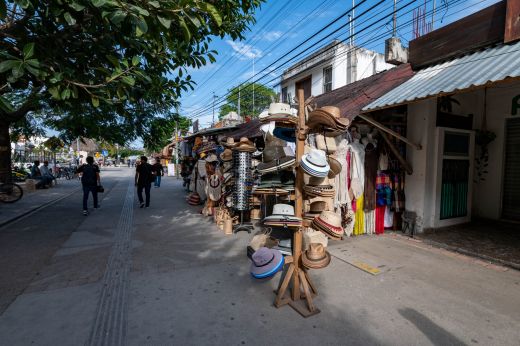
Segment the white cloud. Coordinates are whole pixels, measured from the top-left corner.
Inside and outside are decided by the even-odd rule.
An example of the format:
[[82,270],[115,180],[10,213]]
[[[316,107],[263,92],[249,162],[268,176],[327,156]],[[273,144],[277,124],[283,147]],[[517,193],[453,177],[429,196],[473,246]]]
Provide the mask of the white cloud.
[[268,31],[270,32],[265,32],[263,36],[263,39],[267,41],[274,41],[278,39],[282,36],[283,33],[280,31]]
[[225,41],[230,45],[234,52],[233,54],[239,58],[241,60],[251,59],[255,59],[261,57],[262,55],[262,51],[250,45],[242,43],[243,42],[236,42],[229,40]]

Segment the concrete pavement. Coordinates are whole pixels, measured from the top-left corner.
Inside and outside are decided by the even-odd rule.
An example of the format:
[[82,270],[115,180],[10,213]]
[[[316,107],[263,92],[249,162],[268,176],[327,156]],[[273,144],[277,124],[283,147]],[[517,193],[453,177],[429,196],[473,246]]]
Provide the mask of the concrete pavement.
[[[15,230],[0,232],[1,253],[12,243],[19,250],[10,252],[17,262],[9,271],[1,270],[0,289],[13,279],[20,288],[0,311],[0,343],[8,345],[68,345],[91,344],[158,345],[265,345],[269,344],[406,345],[517,345],[520,335],[518,328],[520,321],[520,272],[488,264],[396,236],[360,237],[332,243],[329,249],[334,258],[328,268],[310,271],[319,292],[315,302],[322,312],[305,320],[288,306],[277,310],[272,304],[279,275],[270,281],[258,282],[250,278],[245,248],[251,235],[243,232],[230,236],[222,235],[209,219],[198,214],[199,209],[186,205],[180,181],[164,176],[162,188],[152,190],[151,208],[139,210],[131,183],[132,169],[121,168],[112,172],[104,172],[111,187],[104,196],[101,209],[86,217],[79,214],[77,195],[63,200],[61,217],[68,220],[63,230],[57,227],[47,229],[43,220],[59,218],[42,209],[36,213],[38,227],[31,227],[27,219],[19,220]],[[362,261],[380,269],[381,274],[373,276],[349,264],[353,260]],[[24,263],[38,248],[26,244],[33,236],[45,250],[35,254],[35,263]],[[10,256],[0,256],[0,267],[9,264]],[[54,232],[60,236],[42,236]]]

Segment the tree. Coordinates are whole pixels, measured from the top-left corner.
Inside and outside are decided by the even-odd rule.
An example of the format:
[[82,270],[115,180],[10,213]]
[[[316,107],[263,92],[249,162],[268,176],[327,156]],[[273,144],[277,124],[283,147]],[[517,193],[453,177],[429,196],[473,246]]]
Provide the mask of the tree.
[[[255,117],[259,115],[263,110],[269,106],[276,94],[274,90],[264,85],[256,83],[250,83],[245,85],[240,85],[240,115],[245,116],[243,115]],[[219,113],[219,119],[232,111],[238,112],[239,88],[238,86],[228,90],[228,95],[226,99],[227,103],[221,106]],[[253,106],[253,89],[254,91],[254,109]]]
[[163,118],[155,118],[152,122],[150,128],[150,132],[142,135],[144,146],[149,152],[160,152],[167,144],[171,142],[171,139],[175,132],[176,128],[180,131],[184,133],[189,130],[191,124],[191,120],[178,114],[174,114]]
[[243,38],[243,33],[254,20],[253,13],[263,0],[218,0],[212,1],[182,0],[151,0],[0,0],[0,178],[6,176],[10,167],[10,127],[21,125],[31,128],[34,119],[40,116],[40,124],[60,130],[62,139],[69,140],[80,136],[97,139],[102,139],[121,144],[149,131],[157,116],[168,113],[176,104],[181,92],[193,88],[194,83],[187,71],[188,66],[197,68],[214,61],[216,52],[208,48],[212,36],[229,36],[234,40]]

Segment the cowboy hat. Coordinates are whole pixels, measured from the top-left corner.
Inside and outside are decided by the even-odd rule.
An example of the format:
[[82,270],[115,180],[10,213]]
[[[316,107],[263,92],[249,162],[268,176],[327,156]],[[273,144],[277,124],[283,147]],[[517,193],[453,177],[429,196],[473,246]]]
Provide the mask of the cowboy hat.
[[233,157],[232,156],[232,150],[228,148],[227,148],[220,154],[220,158],[221,160],[226,162],[227,161],[231,161]]
[[226,140],[226,142],[222,143],[222,145],[229,148],[234,147],[237,143],[236,144],[233,137],[228,137]]
[[279,116],[293,116],[292,113],[291,108],[289,104],[281,103],[272,103],[269,106],[268,113],[269,117],[274,115]]
[[284,263],[284,259],[280,251],[274,249],[270,249],[265,247],[261,247],[251,256],[252,262],[250,268],[250,272],[253,277],[258,279],[270,277],[274,275],[283,268]]
[[302,255],[302,265],[310,269],[318,269],[326,267],[330,263],[331,259],[330,255],[322,244],[318,243],[311,243],[306,251]]
[[217,156],[215,155],[217,154],[209,154],[207,158],[206,157],[205,162],[210,163],[217,162],[218,160]]
[[255,147],[254,143],[247,138],[246,137],[242,137],[239,142],[233,149],[233,150],[245,152],[251,152],[251,153],[256,151],[256,147]]

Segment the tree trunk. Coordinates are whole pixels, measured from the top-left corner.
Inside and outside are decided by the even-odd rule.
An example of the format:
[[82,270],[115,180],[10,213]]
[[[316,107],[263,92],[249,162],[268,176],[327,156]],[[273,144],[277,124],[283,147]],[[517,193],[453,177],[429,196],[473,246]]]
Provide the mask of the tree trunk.
[[0,124],[0,182],[5,182],[11,175],[11,144],[9,130],[9,123],[1,121]]

